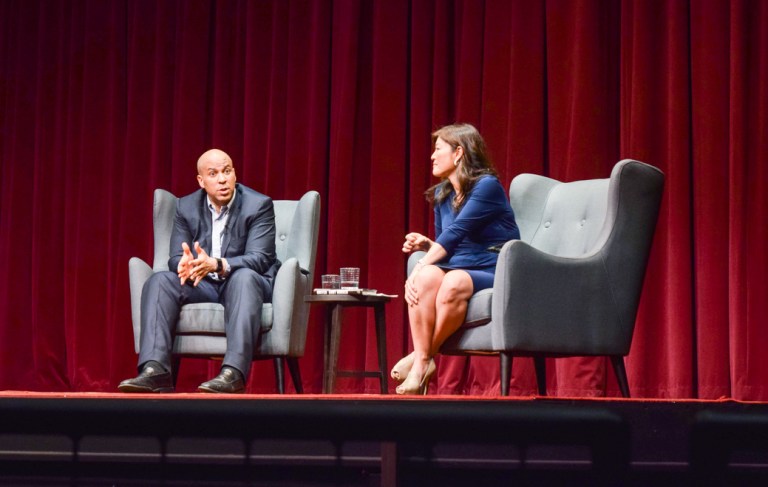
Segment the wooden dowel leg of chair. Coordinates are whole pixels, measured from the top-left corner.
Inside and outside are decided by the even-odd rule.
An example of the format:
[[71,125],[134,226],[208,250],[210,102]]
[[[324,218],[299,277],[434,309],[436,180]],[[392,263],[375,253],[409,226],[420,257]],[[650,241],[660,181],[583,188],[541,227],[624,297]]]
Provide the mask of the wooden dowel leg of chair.
[[303,394],[303,388],[298,361],[298,358],[294,357],[286,357],[286,361],[288,365],[289,372],[291,376],[295,389],[298,394]]
[[625,365],[623,356],[612,356],[610,357],[617,380],[621,393],[624,398],[630,398],[630,392],[628,383],[628,379],[626,373]]
[[284,385],[284,378],[283,357],[274,357],[273,361],[275,370],[276,388],[279,394],[284,394],[285,390]]
[[179,374],[180,367],[181,361],[181,356],[174,355],[171,360],[172,374],[172,379],[174,388],[176,387]]
[[546,366],[545,357],[534,357],[534,364],[538,390],[539,395],[543,396],[547,396],[546,389]]
[[500,376],[501,396],[508,396],[510,387],[511,373],[513,356],[509,353],[501,352],[500,355]]

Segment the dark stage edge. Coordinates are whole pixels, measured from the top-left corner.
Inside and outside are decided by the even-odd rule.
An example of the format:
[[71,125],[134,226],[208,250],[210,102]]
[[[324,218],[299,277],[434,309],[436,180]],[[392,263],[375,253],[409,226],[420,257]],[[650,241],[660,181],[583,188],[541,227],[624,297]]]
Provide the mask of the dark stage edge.
[[191,485],[317,486],[332,485],[565,485],[768,485],[768,404],[725,401],[593,400],[586,399],[429,397],[406,399],[389,396],[249,396],[74,394],[0,393],[0,485],[41,486],[76,485]]

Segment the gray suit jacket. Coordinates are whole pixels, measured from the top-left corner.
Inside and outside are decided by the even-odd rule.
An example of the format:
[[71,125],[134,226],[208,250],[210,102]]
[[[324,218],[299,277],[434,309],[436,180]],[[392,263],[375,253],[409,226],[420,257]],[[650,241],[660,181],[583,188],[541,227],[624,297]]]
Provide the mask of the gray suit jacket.
[[[245,267],[253,270],[267,278],[271,286],[280,264],[276,257],[275,244],[276,231],[273,202],[269,197],[238,183],[235,189],[237,193],[224,233],[222,244],[222,257],[226,258],[233,271]],[[191,248],[196,240],[210,256],[212,245],[212,235],[211,214],[208,208],[205,190],[201,189],[193,193],[179,199],[177,204],[170,244],[169,270],[175,271],[182,256],[182,242],[187,242]]]

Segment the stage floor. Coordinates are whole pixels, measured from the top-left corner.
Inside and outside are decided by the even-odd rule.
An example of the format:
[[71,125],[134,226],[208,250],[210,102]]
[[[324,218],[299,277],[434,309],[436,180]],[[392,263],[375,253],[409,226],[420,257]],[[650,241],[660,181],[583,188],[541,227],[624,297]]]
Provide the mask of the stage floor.
[[226,395],[180,394],[136,395],[93,393],[47,393],[0,391],[0,485],[506,485],[520,481],[528,485],[762,485],[768,483],[768,404],[730,401],[508,397],[341,395]]

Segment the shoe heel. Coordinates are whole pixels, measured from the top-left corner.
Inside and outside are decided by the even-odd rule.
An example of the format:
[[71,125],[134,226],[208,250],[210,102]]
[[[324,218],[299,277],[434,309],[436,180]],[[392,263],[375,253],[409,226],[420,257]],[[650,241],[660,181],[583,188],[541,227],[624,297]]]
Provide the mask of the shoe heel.
[[430,378],[436,370],[436,366],[433,359],[429,363],[420,381],[417,377],[414,376],[413,371],[411,371],[405,381],[396,388],[396,394],[425,395],[427,391]]
[[431,361],[419,387],[419,393],[422,395],[427,395],[428,393],[429,383],[432,375],[435,371],[434,361]]

